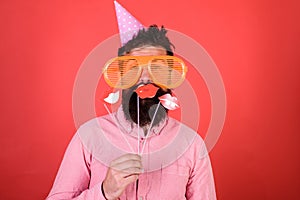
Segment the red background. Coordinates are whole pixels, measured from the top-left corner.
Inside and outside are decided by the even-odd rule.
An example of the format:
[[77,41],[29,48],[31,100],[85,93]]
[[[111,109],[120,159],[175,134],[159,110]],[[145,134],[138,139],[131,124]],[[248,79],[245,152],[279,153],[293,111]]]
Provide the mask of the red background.
[[[299,134],[300,86],[298,78],[300,71],[299,45],[300,47],[299,5],[298,1],[250,0],[170,1],[148,0],[118,0],[125,7],[145,25],[156,23],[189,35],[204,47],[215,61],[223,77],[226,89],[228,103],[226,120],[223,132],[211,154],[218,198],[223,200],[284,199],[299,199],[300,180],[299,149],[300,138]],[[76,73],[84,59],[93,48],[108,37],[118,32],[113,2],[112,0],[94,0],[38,1],[2,0],[0,14],[1,97],[0,101],[1,113],[0,170],[1,174],[0,199],[44,199],[50,189],[66,147],[75,130],[72,115],[72,91]]]

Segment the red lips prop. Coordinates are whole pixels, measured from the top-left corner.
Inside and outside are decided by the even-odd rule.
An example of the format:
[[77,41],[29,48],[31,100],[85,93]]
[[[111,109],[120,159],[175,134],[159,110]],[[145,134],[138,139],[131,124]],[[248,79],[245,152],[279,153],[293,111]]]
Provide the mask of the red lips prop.
[[143,85],[137,88],[135,91],[140,98],[142,99],[149,98],[153,98],[156,94],[159,88],[155,86],[152,84],[146,84],[148,85]]
[[159,99],[162,105],[169,110],[174,110],[178,108],[179,108],[179,102],[177,98],[170,95],[170,94],[167,94],[160,96]]

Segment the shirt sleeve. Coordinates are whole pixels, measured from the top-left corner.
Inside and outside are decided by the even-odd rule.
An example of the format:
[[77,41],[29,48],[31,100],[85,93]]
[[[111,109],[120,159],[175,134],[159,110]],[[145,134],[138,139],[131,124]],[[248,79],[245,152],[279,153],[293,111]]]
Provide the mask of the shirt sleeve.
[[194,167],[192,170],[187,186],[186,194],[186,198],[189,200],[216,200],[216,196],[215,189],[213,174],[209,157],[209,156],[205,149],[205,155],[200,156],[198,155],[195,162]]
[[52,188],[46,200],[62,200],[60,199],[69,200],[105,200],[101,190],[101,182],[97,184],[91,188],[89,188],[90,178],[90,165],[92,157],[90,153],[86,151],[82,144],[78,134],[75,134],[68,146],[61,164]]

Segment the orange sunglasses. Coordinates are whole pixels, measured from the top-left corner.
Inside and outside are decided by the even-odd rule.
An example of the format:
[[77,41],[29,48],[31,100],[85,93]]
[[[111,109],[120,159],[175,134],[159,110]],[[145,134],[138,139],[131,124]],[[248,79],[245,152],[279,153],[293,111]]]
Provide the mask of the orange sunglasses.
[[137,83],[139,79],[144,68],[147,69],[154,83],[164,88],[175,88],[182,84],[185,78],[187,71],[187,67],[184,62],[180,58],[173,56],[122,56],[111,59],[105,64],[103,72],[105,80],[110,86],[115,88],[126,89],[131,87]]

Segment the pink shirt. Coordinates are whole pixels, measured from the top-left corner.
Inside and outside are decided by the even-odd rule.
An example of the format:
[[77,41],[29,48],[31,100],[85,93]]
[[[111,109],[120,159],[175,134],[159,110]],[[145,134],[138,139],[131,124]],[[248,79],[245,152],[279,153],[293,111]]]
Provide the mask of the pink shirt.
[[53,186],[47,200],[66,199],[105,200],[101,190],[101,184],[105,177],[110,162],[113,160],[126,153],[133,153],[142,152],[142,157],[144,172],[139,176],[138,189],[135,183],[129,184],[119,199],[122,200],[128,199],[173,200],[212,200],[216,199],[213,176],[210,161],[203,141],[199,135],[191,129],[172,118],[168,118],[156,126],[152,128],[148,138],[144,137],[138,138],[138,133],[143,133],[143,130],[125,119],[122,109],[121,108],[115,113],[91,120],[80,127],[68,146]]

